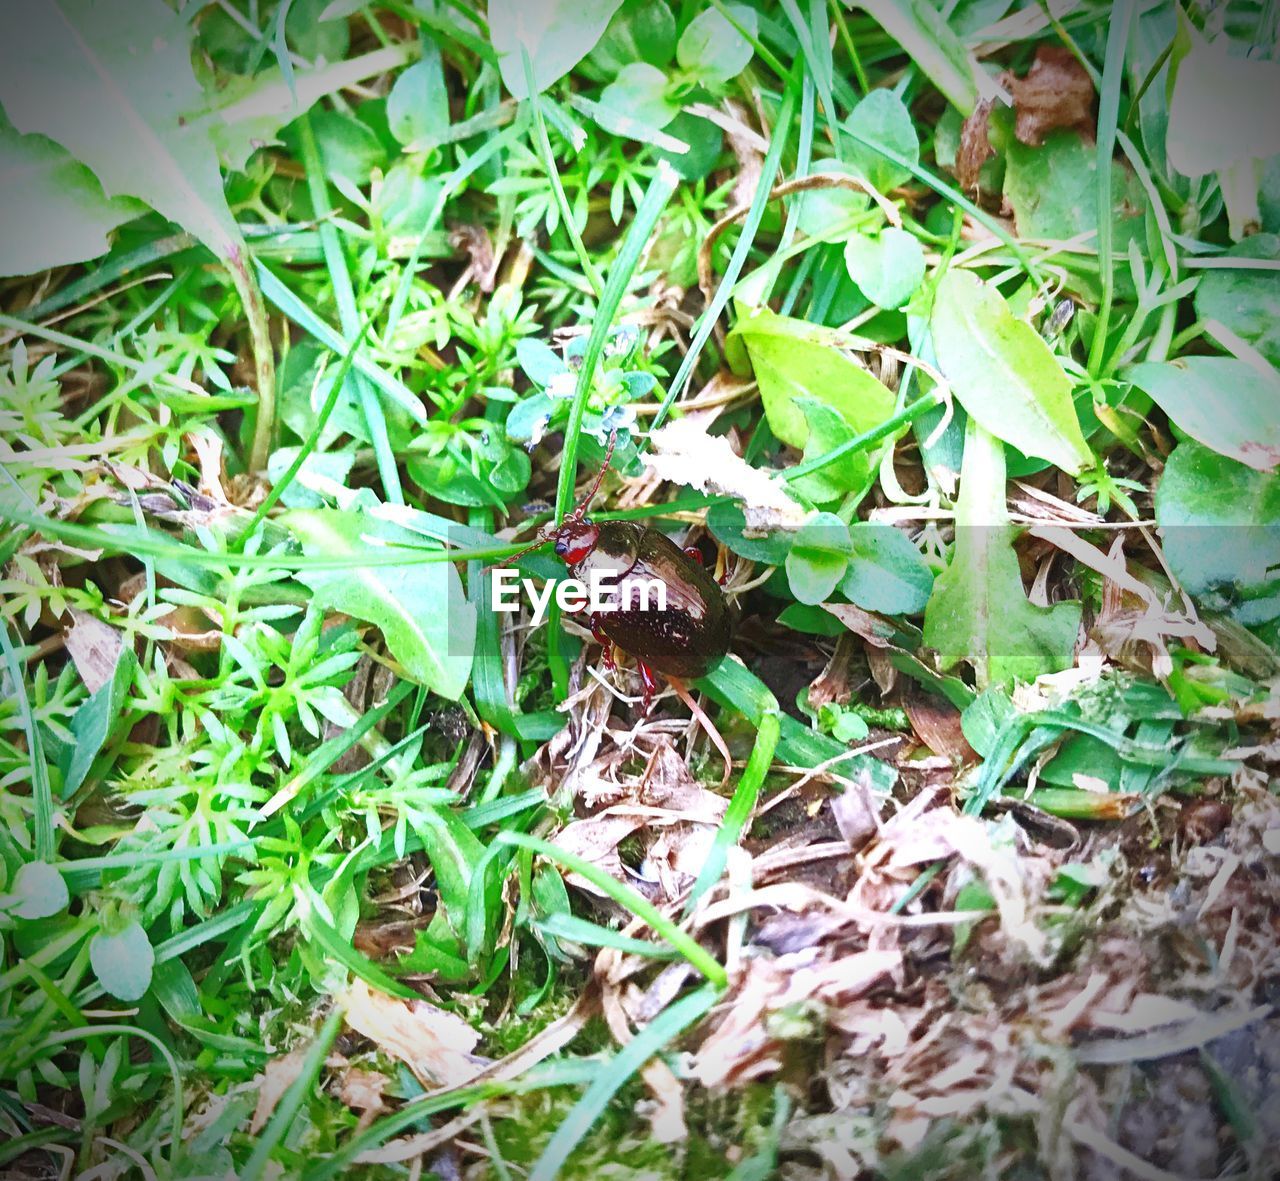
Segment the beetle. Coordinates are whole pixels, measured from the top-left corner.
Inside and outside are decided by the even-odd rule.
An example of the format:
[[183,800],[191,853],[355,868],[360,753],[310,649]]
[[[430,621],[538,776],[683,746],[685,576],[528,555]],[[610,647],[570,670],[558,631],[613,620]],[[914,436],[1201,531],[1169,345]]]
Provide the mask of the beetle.
[[[604,462],[589,491],[559,526],[544,527],[535,542],[506,560],[511,562],[552,540],[555,552],[575,578],[589,584],[594,576],[611,575],[617,579],[605,599],[608,609],[585,613],[592,636],[602,646],[606,668],[616,668],[612,652],[614,645],[635,659],[643,684],[643,710],[647,713],[658,686],[656,674],[663,674],[684,698],[682,680],[703,677],[727,654],[732,637],[731,615],[723,590],[701,564],[700,554],[694,548],[682,549],[657,529],[626,521],[595,522],[585,514],[608,469],[616,440],[616,433],[610,439]],[[666,593],[664,609],[640,609],[648,584],[661,583]]]

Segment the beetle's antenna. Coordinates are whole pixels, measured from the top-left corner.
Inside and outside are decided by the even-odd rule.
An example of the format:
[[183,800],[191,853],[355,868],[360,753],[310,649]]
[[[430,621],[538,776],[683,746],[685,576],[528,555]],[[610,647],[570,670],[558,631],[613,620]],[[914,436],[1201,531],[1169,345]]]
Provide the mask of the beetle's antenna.
[[538,531],[535,541],[513,554],[497,562],[483,568],[482,573],[493,569],[513,563],[521,557],[537,549],[551,540],[554,531],[545,526]]
[[613,430],[610,435],[609,441],[603,463],[590,490],[570,515],[570,519],[581,520],[598,491],[604,477],[609,468],[617,439],[617,431]]

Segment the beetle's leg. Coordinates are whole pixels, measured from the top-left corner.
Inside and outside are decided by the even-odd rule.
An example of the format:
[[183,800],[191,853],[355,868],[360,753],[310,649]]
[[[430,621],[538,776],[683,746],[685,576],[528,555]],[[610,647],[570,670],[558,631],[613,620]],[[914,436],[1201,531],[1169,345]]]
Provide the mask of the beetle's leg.
[[656,675],[643,661],[637,660],[637,667],[641,677],[643,689],[642,712],[645,716],[649,713],[653,697],[660,687]]
[[616,663],[613,656],[613,642],[603,631],[599,622],[594,615],[589,615],[588,620],[592,636],[601,645],[603,658],[606,668],[611,672],[616,669]]

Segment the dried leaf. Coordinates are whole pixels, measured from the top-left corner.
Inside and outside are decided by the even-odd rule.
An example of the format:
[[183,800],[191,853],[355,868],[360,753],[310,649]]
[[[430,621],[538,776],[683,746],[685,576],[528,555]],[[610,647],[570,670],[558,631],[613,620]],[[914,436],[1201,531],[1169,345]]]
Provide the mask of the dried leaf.
[[307,1051],[305,1044],[286,1055],[275,1058],[268,1062],[264,1071],[256,1080],[258,1099],[250,1125],[250,1134],[255,1135],[263,1129],[286,1091],[300,1073]]
[[124,644],[122,634],[103,621],[77,608],[71,608],[72,624],[65,634],[65,646],[89,692],[94,693],[112,680],[123,652]]
[[904,709],[918,737],[933,752],[949,760],[965,763],[977,760],[977,755],[965,738],[961,725],[961,714],[955,707],[933,696],[911,695],[904,702]]
[[862,773],[855,773],[853,780],[842,792],[831,797],[831,810],[841,835],[853,850],[861,849],[879,830],[880,802],[873,792],[869,776]]
[[1096,136],[1093,109],[1095,91],[1088,73],[1072,53],[1063,46],[1043,43],[1038,46],[1033,64],[1025,77],[1020,79],[1010,73],[1003,74],[1000,81],[1012,95],[1017,114],[1015,132],[1017,139],[1024,144],[1039,145],[1048,132],[1061,128],[1075,128],[1091,140]]
[[489,234],[482,225],[463,223],[450,228],[449,242],[455,249],[465,251],[470,262],[463,278],[472,278],[481,292],[490,293],[494,290],[498,263]]
[[486,1061],[472,1054],[480,1035],[463,1019],[423,1000],[407,1002],[371,989],[363,980],[356,979],[341,998],[349,1026],[375,1043],[387,1054],[404,1062],[425,1087],[460,1086],[483,1070]]
[[752,530],[797,529],[809,513],[790,497],[768,472],[752,467],[733,451],[727,438],[708,436],[704,426],[691,418],[682,418],[660,428],[649,436],[654,453],[644,455],[645,463],[659,478],[705,491],[732,496],[740,500],[748,528]]
[[996,154],[989,140],[989,120],[992,107],[992,100],[982,100],[964,121],[961,129],[959,146],[956,154],[955,169],[957,179],[964,190],[976,190],[982,165]]

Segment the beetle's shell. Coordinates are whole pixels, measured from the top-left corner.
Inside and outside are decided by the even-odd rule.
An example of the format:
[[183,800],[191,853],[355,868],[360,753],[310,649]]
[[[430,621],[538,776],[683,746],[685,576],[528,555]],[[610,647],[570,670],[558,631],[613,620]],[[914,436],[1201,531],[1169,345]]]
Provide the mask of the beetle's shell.
[[[608,598],[621,609],[596,613],[595,619],[603,632],[621,649],[663,675],[693,680],[708,673],[728,651],[731,637],[731,617],[722,591],[712,577],[660,531],[627,522],[605,522],[600,525],[600,536],[592,552],[572,568],[575,577],[589,583],[591,570],[620,573],[616,590]],[[666,586],[666,610],[634,608],[646,584],[659,581]]]

